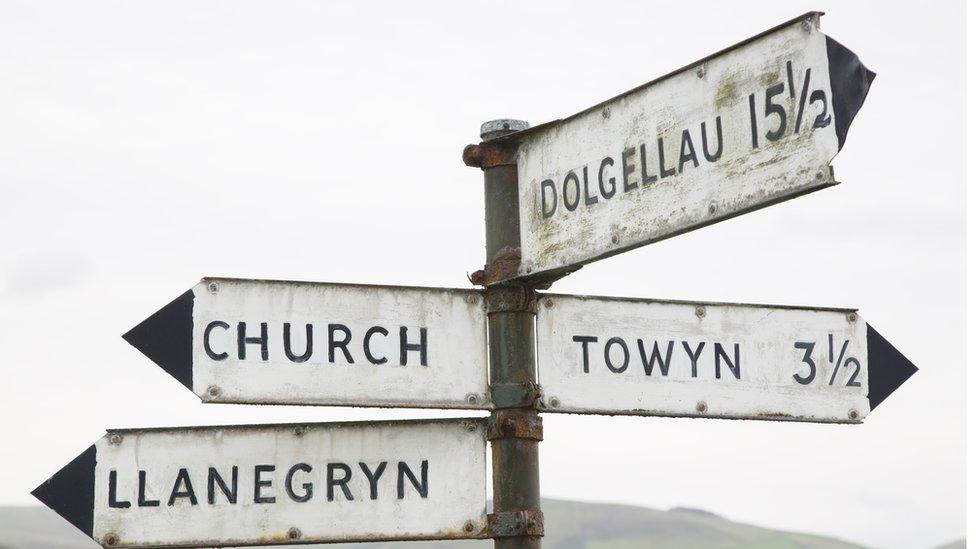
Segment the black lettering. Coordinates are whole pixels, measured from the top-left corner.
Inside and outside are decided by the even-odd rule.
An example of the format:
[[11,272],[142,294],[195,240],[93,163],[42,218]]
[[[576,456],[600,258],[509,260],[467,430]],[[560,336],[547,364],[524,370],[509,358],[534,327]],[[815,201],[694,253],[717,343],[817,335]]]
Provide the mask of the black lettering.
[[237,504],[238,480],[238,468],[235,464],[231,471],[231,485],[230,489],[214,467],[210,467],[208,471],[208,504],[215,504],[216,500],[215,486],[219,486],[220,489],[229,503],[233,504]]
[[297,363],[301,363],[306,361],[311,357],[313,350],[313,325],[309,323],[306,324],[306,348],[302,355],[297,356],[292,352],[291,343],[291,324],[285,321],[283,332],[284,346],[285,354],[290,361]]
[[419,483],[414,473],[409,468],[405,462],[398,462],[397,499],[404,499],[404,476],[408,478],[415,489],[422,498],[427,498],[428,494],[428,461],[424,459],[421,463],[421,479]]
[[110,470],[109,475],[109,495],[108,493],[109,505],[112,508],[128,508],[131,506],[131,502],[127,501],[122,501],[117,499],[117,470]]
[[[353,500],[352,494],[347,485],[351,477],[352,472],[350,467],[344,463],[329,463],[327,466],[327,497],[328,501],[334,501],[334,487],[339,486],[347,500]],[[344,473],[342,478],[335,478],[335,470],[340,470]]]
[[400,330],[400,365],[404,367],[407,363],[407,351],[420,351],[421,366],[427,366],[427,330],[424,326],[420,328],[420,344],[409,344],[407,337],[407,327],[401,325]]
[[[547,179],[541,182],[541,202],[543,218],[544,219],[551,217],[555,213],[558,204],[558,200],[554,181],[551,179]],[[546,190],[547,188],[551,190],[552,194],[552,202],[551,209],[547,209]]]
[[583,179],[584,199],[585,205],[589,206],[598,202],[598,197],[595,195],[590,196],[588,185],[588,167],[584,165],[583,170]]
[[739,343],[734,344],[733,352],[734,356],[734,363],[725,352],[720,343],[715,343],[715,371],[716,379],[721,379],[721,361],[724,360],[729,367],[736,379],[740,379]]
[[655,361],[659,366],[663,378],[668,376],[674,343],[673,341],[668,341],[667,349],[663,361],[659,350],[657,341],[654,341],[649,361],[647,357],[642,339],[638,339],[638,347],[645,373],[648,377],[652,375]]
[[[625,371],[629,364],[629,350],[623,339],[619,337],[612,337],[606,341],[604,355],[607,368],[614,373],[621,373]],[[623,351],[624,355],[623,362],[620,366],[614,366],[611,361],[610,354],[611,345],[615,345],[613,344],[619,345]]]
[[312,467],[305,463],[299,463],[292,466],[287,473],[285,479],[285,488],[286,492],[291,499],[296,502],[307,502],[312,498],[313,492],[313,484],[310,482],[303,483],[302,488],[305,492],[301,495],[296,495],[292,482],[295,472],[300,470],[306,473],[312,472]]
[[665,159],[664,152],[664,142],[663,138],[659,137],[658,140],[659,166],[660,179],[663,179],[667,177],[672,176],[676,173],[675,169],[673,168],[666,169]]
[[[605,168],[614,166],[614,159],[610,157],[605,157],[601,162],[598,173],[598,184],[600,193],[605,199],[609,199],[613,197],[616,191],[616,181],[614,177],[607,179],[604,178],[604,174]],[[605,187],[605,183],[610,185],[609,191]]]
[[160,505],[160,500],[149,500],[146,496],[146,481],[147,473],[143,470],[139,470],[138,475],[138,507],[155,507]]
[[582,343],[583,373],[589,373],[588,346],[589,343],[596,343],[599,339],[594,336],[573,336],[572,341]]
[[271,487],[273,482],[271,479],[265,480],[261,478],[263,473],[270,472],[274,472],[276,468],[274,465],[256,465],[254,469],[254,503],[268,504],[272,504],[276,502],[276,496],[263,496],[261,492],[263,487]]
[[723,149],[723,140],[721,122],[721,116],[716,116],[715,125],[716,123],[717,145],[717,150],[713,153],[710,154],[705,121],[701,123],[701,128],[703,155],[708,162],[715,162],[721,157]]
[[226,359],[229,356],[227,352],[215,353],[210,344],[210,335],[213,329],[217,327],[225,329],[229,329],[230,325],[222,321],[212,321],[206,326],[204,333],[204,349],[208,357],[214,360],[218,361]]
[[260,344],[261,348],[261,357],[263,361],[268,361],[268,347],[267,324],[264,322],[260,323],[260,337],[246,337],[246,322],[239,322],[237,329],[238,355],[239,360],[246,360],[246,344]]
[[[563,186],[563,193],[564,205],[568,211],[574,211],[578,206],[580,199],[580,183],[577,175],[572,171],[567,173],[564,179]],[[568,191],[569,187],[568,183],[572,180],[575,188],[574,201],[570,202]]]
[[387,465],[387,461],[380,462],[380,463],[375,471],[371,471],[366,463],[360,462],[359,464],[361,469],[368,479],[370,486],[370,500],[376,500],[378,496],[378,481],[384,472]]
[[372,353],[370,349],[370,340],[373,335],[377,333],[387,336],[389,331],[384,328],[379,326],[375,326],[366,331],[364,338],[364,353],[368,361],[372,364],[378,365],[386,363],[389,360],[385,357],[376,358]]
[[640,153],[641,175],[642,184],[646,186],[651,184],[657,181],[657,175],[648,175],[647,157],[645,144],[642,143],[639,148]]
[[691,374],[693,378],[697,377],[697,362],[705,346],[705,342],[700,342],[695,351],[693,353],[689,345],[686,341],[682,341],[682,345],[691,360]]
[[[351,339],[351,332],[348,327],[342,324],[328,324],[328,343],[329,347],[328,356],[330,363],[335,363],[335,351],[337,348],[341,349],[347,363],[351,364],[355,363],[347,347]],[[342,332],[344,337],[340,340],[336,340],[335,336],[336,332]]]
[[631,183],[629,180],[629,175],[635,172],[636,168],[634,164],[629,162],[629,159],[635,155],[635,149],[631,147],[626,149],[621,153],[622,171],[622,177],[624,192],[627,192],[638,188],[638,184],[635,182]]
[[177,498],[188,498],[191,505],[197,505],[197,500],[186,468],[180,468],[168,501],[168,506],[173,506]]
[[689,131],[686,128],[682,133],[678,169],[679,172],[683,172],[683,166],[689,160],[693,162],[694,167],[698,167],[699,163]]

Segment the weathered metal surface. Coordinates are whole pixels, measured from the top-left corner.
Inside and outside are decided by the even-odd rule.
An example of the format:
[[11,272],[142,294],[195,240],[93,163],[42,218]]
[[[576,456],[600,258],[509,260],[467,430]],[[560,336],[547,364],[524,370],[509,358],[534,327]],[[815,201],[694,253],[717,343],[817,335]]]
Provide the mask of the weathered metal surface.
[[503,142],[517,143],[521,237],[521,263],[515,276],[551,280],[580,265],[836,184],[829,163],[842,146],[849,125],[867,93],[873,74],[861,65],[856,56],[819,31],[819,13],[811,13],[571,117],[501,138]]
[[208,278],[125,336],[133,344],[207,402],[489,409],[484,300],[479,291],[446,289],[224,279]]
[[915,371],[915,367],[889,345],[853,310],[644,300],[543,294],[538,314],[538,354],[539,380],[545,394],[540,400],[545,411],[556,412],[858,423],[893,390]]
[[497,410],[491,417],[487,425],[487,440],[494,440],[504,438],[521,438],[539,441],[543,441],[543,426],[542,419],[536,410],[521,408]]
[[[532,415],[538,393],[535,362],[535,316],[532,304],[536,301],[534,290],[528,287],[505,288],[496,286],[486,290],[486,300],[489,305],[488,322],[491,393],[495,408],[489,422],[496,426],[492,442],[492,469],[493,511],[497,514],[540,510],[538,439],[514,436],[520,434],[533,434],[533,429],[520,429],[513,417],[522,414]],[[519,239],[518,206],[518,175],[514,165],[500,165],[484,169],[486,248],[486,264],[492,264],[508,250],[517,250]],[[495,549],[540,549],[542,532],[526,532],[495,538]],[[498,137],[499,131],[487,136],[483,131],[482,138]]]
[[522,510],[499,513],[488,514],[488,528],[491,537],[498,538],[516,536],[544,536],[544,516],[542,512],[537,510]]
[[[92,454],[85,467],[68,467],[36,490],[35,495],[106,547],[214,547],[380,540],[484,538],[486,529],[485,424],[484,418],[439,420],[176,428],[110,431],[85,454]],[[88,522],[74,520],[88,512]]]
[[473,144],[465,147],[462,154],[462,159],[465,165],[485,169],[503,165],[516,165],[516,147],[513,143],[497,142],[485,142],[477,145]]

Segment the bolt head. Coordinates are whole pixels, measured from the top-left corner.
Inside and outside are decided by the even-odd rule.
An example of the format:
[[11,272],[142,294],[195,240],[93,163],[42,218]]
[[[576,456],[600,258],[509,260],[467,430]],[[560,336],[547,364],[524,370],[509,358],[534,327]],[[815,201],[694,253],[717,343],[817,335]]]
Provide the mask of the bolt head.
[[619,243],[619,236],[617,235],[613,235],[611,238],[611,240],[612,244],[616,244],[615,245]]
[[702,65],[697,68],[697,74],[698,78],[703,78],[705,75],[705,69],[704,65]]
[[473,405],[477,404],[479,400],[479,399],[478,395],[471,393],[473,394],[468,394],[466,397],[468,404]]
[[113,533],[109,533],[104,536],[103,541],[105,545],[110,547],[114,546],[118,544],[119,539],[117,535]]
[[210,397],[214,398],[218,397],[221,393],[221,389],[217,386],[210,386],[207,391],[207,393]]
[[551,298],[547,298],[544,302],[545,307],[549,308],[553,307],[553,302]]
[[464,531],[470,533],[474,531],[474,525],[472,521],[466,521],[464,525]]
[[296,540],[301,538],[302,533],[298,528],[292,527],[287,531],[287,536],[289,540]]
[[811,23],[810,19],[805,19],[802,23],[802,29],[806,31],[810,31],[812,27],[812,23]]
[[859,414],[857,410],[850,410],[848,415],[849,419],[853,420],[857,420],[859,418]]
[[123,438],[120,434],[113,433],[109,438],[109,443],[113,445],[117,445],[121,443]]
[[717,211],[717,206],[715,203],[711,203],[708,207],[708,213],[711,214],[715,214]]
[[214,294],[218,293],[219,289],[219,284],[216,282],[209,282],[207,286],[209,292]]
[[551,408],[557,408],[560,406],[560,402],[558,398],[552,396],[549,400],[549,404]]
[[857,320],[857,314],[855,313],[849,313],[847,316],[847,320],[850,322],[856,322]]
[[696,406],[696,410],[700,413],[704,413],[707,412],[708,408],[707,404],[704,402],[698,402]]
[[704,318],[706,314],[706,310],[704,306],[699,306],[695,308],[695,315],[699,318]]

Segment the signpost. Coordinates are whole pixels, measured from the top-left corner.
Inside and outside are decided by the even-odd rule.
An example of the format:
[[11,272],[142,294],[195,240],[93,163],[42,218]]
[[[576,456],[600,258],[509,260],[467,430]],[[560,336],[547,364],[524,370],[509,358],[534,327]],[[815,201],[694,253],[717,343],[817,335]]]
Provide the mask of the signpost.
[[480,291],[466,290],[207,278],[124,335],[125,339],[206,402],[229,403],[382,406],[489,409],[484,304]]
[[853,53],[819,31],[819,13],[809,13],[570,117],[507,136],[492,144],[493,148],[517,147],[519,213],[521,222],[520,263],[490,273],[489,283],[527,276],[553,280],[587,263],[836,184],[830,162],[843,146],[851,121],[863,102],[874,76]]
[[556,412],[858,423],[917,369],[852,309],[825,309],[738,304],[702,303],[556,295],[543,295],[538,315],[538,361],[540,382],[545,391],[543,402],[547,411]]
[[[478,409],[491,411],[488,418],[391,422],[209,427],[112,431],[34,491],[35,496],[105,547],[192,547],[378,540],[494,538],[496,549],[539,549],[545,522],[540,504],[538,446],[544,435],[539,411],[859,423],[917,369],[853,310],[567,296],[537,293],[583,264],[835,184],[830,161],[840,150],[874,76],[853,53],[819,31],[819,13],[810,13],[575,115],[530,129],[524,121],[498,120],[482,125],[482,143],[465,147],[464,162],[485,171],[486,267],[470,277],[483,291],[207,278],[128,332],[124,338],[206,402]],[[493,514],[486,514],[485,449],[492,443]]]
[[105,547],[218,547],[296,542],[307,543],[401,539],[458,539],[483,537],[486,524],[485,423],[483,418],[439,420],[112,430],[34,492],[35,496]]

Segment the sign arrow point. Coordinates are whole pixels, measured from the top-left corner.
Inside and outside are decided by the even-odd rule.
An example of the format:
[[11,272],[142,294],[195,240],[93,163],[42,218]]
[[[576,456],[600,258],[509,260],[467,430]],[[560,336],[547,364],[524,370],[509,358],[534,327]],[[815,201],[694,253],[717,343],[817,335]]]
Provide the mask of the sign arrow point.
[[32,495],[90,537],[93,530],[94,480],[96,460],[96,447],[92,445],[63,468],[31,492]]
[[194,298],[193,290],[189,290],[136,326],[121,337],[145,355],[181,383],[192,391],[192,318]]
[[867,329],[869,400],[871,410],[873,410],[919,369],[874,329],[869,323]]

